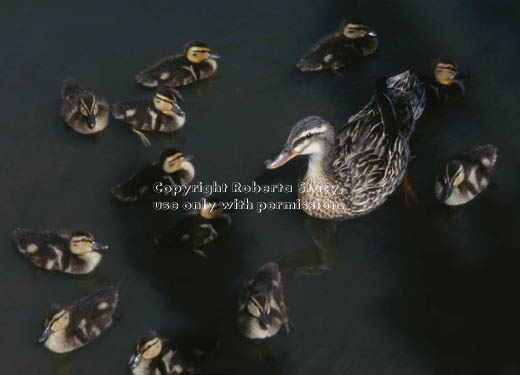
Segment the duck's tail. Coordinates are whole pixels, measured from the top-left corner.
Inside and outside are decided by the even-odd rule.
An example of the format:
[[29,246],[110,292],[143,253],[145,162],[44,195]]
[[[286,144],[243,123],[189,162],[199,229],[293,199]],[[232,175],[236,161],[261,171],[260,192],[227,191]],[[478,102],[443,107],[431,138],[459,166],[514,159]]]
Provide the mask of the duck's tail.
[[71,79],[67,79],[63,82],[61,90],[61,98],[64,99],[69,98],[74,95],[74,94],[80,90],[80,86],[79,85],[75,80]]

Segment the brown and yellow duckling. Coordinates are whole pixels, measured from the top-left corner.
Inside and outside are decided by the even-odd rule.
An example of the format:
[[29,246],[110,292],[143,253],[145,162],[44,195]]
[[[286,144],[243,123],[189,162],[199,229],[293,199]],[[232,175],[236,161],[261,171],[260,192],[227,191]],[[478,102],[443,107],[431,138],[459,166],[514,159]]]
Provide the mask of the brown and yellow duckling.
[[344,220],[367,214],[382,205],[387,199],[405,180],[408,162],[410,158],[409,140],[415,128],[415,122],[422,115],[426,102],[424,86],[417,76],[407,71],[392,77],[379,79],[376,93],[368,104],[356,114],[350,117],[346,125],[339,132],[327,121],[317,116],[308,117],[298,122],[293,128],[280,154],[273,160],[266,161],[266,168],[273,169],[280,167],[298,155],[309,155],[308,167],[299,189],[299,201],[304,212],[310,216],[322,219]]
[[217,241],[229,231],[232,221],[230,215],[224,212],[220,200],[214,197],[202,198],[200,203],[201,208],[188,213],[183,218],[174,228],[155,239],[157,244],[160,248],[175,248],[179,245],[186,247],[202,257],[207,258],[206,254],[201,248]]
[[217,64],[216,60],[220,58],[217,54],[213,53],[207,44],[199,41],[193,41],[186,46],[184,52],[176,55],[172,55],[164,58],[138,74],[135,79],[141,85],[152,88],[163,86],[178,87],[187,85],[193,82],[207,78],[214,74],[217,69]]
[[77,132],[83,134],[93,134],[104,130],[108,125],[110,110],[110,106],[106,100],[85,89],[81,88],[76,81],[69,79],[63,82],[61,93],[62,105],[61,103],[60,114],[68,125]]
[[158,161],[152,163],[143,167],[137,171],[124,183],[116,186],[111,189],[112,195],[118,200],[124,202],[131,202],[144,201],[157,196],[158,193],[154,192],[154,185],[160,182],[172,186],[183,186],[188,184],[194,179],[195,173],[195,168],[191,161],[193,157],[189,155],[185,155],[181,152],[172,148],[168,148],[162,152]]
[[454,104],[462,102],[465,94],[465,86],[460,77],[459,69],[456,63],[449,59],[445,58],[438,58],[433,65],[433,70],[431,74],[420,75],[420,78],[425,84],[427,92],[427,102],[429,107]]
[[260,268],[256,274],[243,288],[239,297],[238,307],[237,322],[238,328],[243,335],[250,339],[264,339],[276,335],[282,326],[289,332],[289,320],[287,312],[281,275],[277,263],[267,263]]
[[115,103],[112,107],[112,113],[115,118],[131,125],[133,130],[141,139],[146,146],[150,146],[150,141],[141,131],[169,133],[177,130],[184,126],[186,119],[186,115],[178,103],[178,100],[182,100],[181,96],[176,90],[168,88],[159,88],[153,97],[132,100]]
[[376,53],[378,46],[377,34],[367,26],[361,18],[356,17],[352,17],[345,20],[341,25],[340,30],[326,37],[315,45],[297,64],[297,68],[301,71],[316,71],[327,70],[335,72],[349,68],[355,62],[362,61]]
[[204,342],[197,338],[198,342],[189,344],[183,343],[161,337],[154,331],[149,331],[138,339],[136,350],[131,357],[129,363],[130,372],[134,375],[172,375],[189,374],[193,373],[195,365],[200,359],[217,350],[220,344],[217,340],[204,340]]
[[58,353],[64,353],[72,351],[82,347],[90,343],[111,327],[113,320],[113,314],[118,304],[119,290],[116,286],[107,286],[87,295],[68,305],[63,305],[56,304],[52,305],[45,316],[45,328],[39,340],[48,350]]
[[56,271],[74,274],[86,274],[92,272],[99,264],[102,258],[100,251],[108,250],[108,246],[95,241],[93,236],[89,233],[84,231],[49,231],[39,232],[18,228],[11,234],[21,254],[37,267],[52,271]]
[[434,190],[436,198],[447,205],[452,206],[458,206],[467,203],[473,199],[487,188],[491,182],[495,164],[497,159],[497,148],[492,145],[486,145],[475,148],[469,152],[460,154],[446,164],[441,172],[437,177]]

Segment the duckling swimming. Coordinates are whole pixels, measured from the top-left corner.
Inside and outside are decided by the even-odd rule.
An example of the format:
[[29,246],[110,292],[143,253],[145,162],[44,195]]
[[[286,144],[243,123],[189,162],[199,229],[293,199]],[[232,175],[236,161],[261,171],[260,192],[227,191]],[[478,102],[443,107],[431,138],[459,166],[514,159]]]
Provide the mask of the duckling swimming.
[[470,201],[485,190],[491,182],[493,172],[497,157],[497,148],[492,145],[486,145],[478,147],[467,153],[460,154],[454,159],[450,161],[444,166],[443,170],[437,177],[434,190],[436,198],[447,205],[452,206],[456,206],[464,204]]
[[166,181],[172,185],[177,185],[181,186],[189,184],[194,178],[195,174],[195,170],[191,161],[193,157],[189,155],[185,155],[181,152],[172,148],[163,151],[157,163],[157,161],[140,169],[136,172],[123,184],[115,186],[111,190],[113,196],[118,200],[124,202],[133,202],[147,200],[155,196],[153,186],[157,183]]
[[89,233],[84,231],[77,231],[73,232],[63,231],[51,231],[37,232],[19,228],[11,234],[20,252],[33,264],[37,267],[46,269],[52,271],[58,271],[73,274],[87,274],[94,270],[98,265],[102,258],[102,254],[98,251],[107,250],[108,246],[95,241],[93,236]]
[[344,220],[367,214],[382,205],[386,200],[404,181],[410,156],[409,140],[415,128],[415,122],[422,115],[426,100],[424,87],[421,81],[413,74],[407,71],[392,77],[378,80],[377,91],[368,104],[356,114],[350,117],[346,125],[339,132],[327,121],[317,116],[308,117],[298,122],[293,128],[280,154],[273,160],[266,161],[266,168],[273,169],[280,167],[298,155],[310,155],[306,174],[299,186],[299,202],[303,211],[310,216],[323,219]]
[[271,337],[277,334],[283,324],[288,333],[289,331],[289,321],[286,309],[284,294],[281,276],[277,263],[267,263],[260,268],[256,274],[243,288],[239,298],[237,325],[241,333],[249,339],[262,339]]
[[444,58],[439,58],[434,62],[432,74],[419,76],[425,84],[427,92],[428,106],[451,105],[462,101],[465,94],[465,85],[459,78],[458,80],[459,74],[458,66],[451,60]]
[[45,317],[45,328],[39,340],[48,350],[58,353],[64,353],[72,351],[82,347],[88,344],[105,332],[112,324],[114,311],[118,303],[119,289],[114,286],[107,286],[98,290],[75,301],[69,305],[63,306],[55,304],[50,308]]
[[104,99],[87,90],[80,87],[76,81],[69,79],[63,82],[61,93],[62,103],[60,113],[68,125],[77,132],[83,134],[91,134],[99,132],[105,129],[108,124],[110,109],[108,102]]
[[363,60],[376,53],[378,46],[377,34],[367,26],[361,18],[352,17],[345,20],[341,25],[340,30],[326,37],[315,45],[297,64],[297,68],[301,71],[312,71],[329,70],[333,72],[349,68],[354,62]]
[[184,126],[186,119],[186,115],[177,102],[178,99],[182,99],[180,95],[176,90],[168,88],[159,88],[153,97],[126,101],[113,104],[112,111],[113,117],[132,125],[132,129],[141,139],[146,146],[150,146],[150,140],[140,131],[154,131],[166,133],[175,131]]
[[156,241],[159,247],[174,248],[180,243],[188,246],[193,252],[207,259],[206,253],[201,248],[216,241],[228,232],[231,226],[231,218],[229,214],[224,213],[224,210],[219,200],[213,197],[201,199],[201,209],[187,213],[179,223],[173,229],[159,237]]
[[193,82],[207,78],[215,73],[217,69],[217,64],[216,60],[220,58],[217,54],[213,53],[207,44],[199,41],[193,41],[186,46],[184,52],[176,55],[172,55],[164,58],[138,74],[135,80],[141,85],[152,88],[162,86],[178,87],[187,85]]

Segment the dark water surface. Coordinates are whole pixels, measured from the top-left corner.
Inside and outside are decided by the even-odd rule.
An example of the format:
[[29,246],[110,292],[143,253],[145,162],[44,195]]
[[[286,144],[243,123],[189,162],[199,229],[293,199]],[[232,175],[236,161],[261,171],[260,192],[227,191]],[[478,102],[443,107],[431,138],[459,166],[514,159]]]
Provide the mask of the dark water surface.
[[[257,374],[520,374],[520,307],[517,293],[520,277],[518,192],[520,180],[518,136],[519,50],[518,2],[450,1],[227,1],[139,1],[87,2],[19,0],[3,3],[0,18],[1,74],[0,201],[1,213],[0,298],[0,364],[3,374],[124,374],[137,337],[150,327],[169,335],[202,333],[221,337],[223,349],[201,367],[207,373]],[[412,144],[416,158],[410,166],[410,178],[421,204],[408,210],[399,191],[383,208],[364,218],[339,224],[337,252],[320,253],[303,214],[294,211],[236,212],[234,230],[223,244],[210,249],[208,262],[186,255],[157,253],[151,239],[179,215],[160,213],[147,206],[123,207],[113,202],[108,189],[126,178],[135,168],[155,159],[164,147],[173,145],[196,156],[197,181],[294,183],[305,167],[303,157],[272,173],[263,170],[263,161],[278,151],[295,121],[316,113],[338,125],[369,100],[376,77],[406,70],[425,71],[439,55],[451,56],[471,78],[467,82],[468,95],[464,105],[451,111],[422,117]],[[100,137],[86,139],[67,128],[58,114],[61,80],[71,76],[111,102],[148,93],[134,84],[134,74],[163,55],[176,51],[192,38],[205,41],[223,56],[217,78],[182,89],[188,124],[174,136],[151,136],[152,148],[146,149],[126,125],[114,120]],[[101,339],[76,352],[57,356],[37,345],[44,313],[53,301],[69,302],[106,281],[125,283],[118,309],[123,318]],[[112,248],[93,274],[79,277],[36,271],[15,249],[9,234],[15,227],[86,229]],[[266,261],[283,261],[288,307],[296,330],[258,346],[242,338],[234,327],[236,296],[242,284]],[[294,63],[316,40],[334,30],[344,16],[361,15],[380,33],[381,55],[366,66],[340,77],[296,72]],[[443,160],[453,154],[487,142],[500,147],[495,187],[453,216],[439,209],[432,196],[433,178]],[[249,195],[251,200],[293,200],[293,194]],[[317,269],[324,271],[318,275],[306,274]]]

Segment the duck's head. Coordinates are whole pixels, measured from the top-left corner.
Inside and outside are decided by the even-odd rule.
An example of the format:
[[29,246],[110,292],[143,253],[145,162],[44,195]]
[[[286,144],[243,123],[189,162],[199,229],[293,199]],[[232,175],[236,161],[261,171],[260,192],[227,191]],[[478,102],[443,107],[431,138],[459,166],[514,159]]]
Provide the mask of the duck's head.
[[94,95],[87,95],[80,98],[78,105],[81,114],[85,119],[87,121],[87,125],[90,129],[94,129],[96,125],[96,116],[98,112],[99,108]]
[[215,197],[208,197],[203,199],[202,203],[202,207],[200,211],[200,215],[205,218],[210,220],[215,218],[222,214],[224,210],[220,200]]
[[83,255],[90,252],[94,251],[103,250],[108,250],[108,246],[101,243],[95,241],[93,236],[90,233],[82,231],[77,231],[72,234],[69,243],[69,247],[71,252],[77,255]]
[[433,73],[435,78],[438,83],[445,85],[451,85],[458,74],[458,68],[456,64],[452,60],[445,58],[439,58],[434,62],[433,69]]
[[272,322],[269,314],[271,309],[269,296],[263,294],[257,293],[257,294],[250,296],[248,302],[247,306],[247,310],[250,315],[258,320],[259,325],[263,330],[267,330],[271,326]]
[[49,310],[46,315],[44,324],[45,328],[40,338],[39,339],[39,343],[45,343],[50,336],[55,333],[61,331],[65,330],[68,326],[70,322],[70,312],[66,309],[58,305],[53,305]]
[[185,155],[181,152],[173,148],[169,148],[164,150],[160,157],[160,164],[162,167],[163,171],[169,174],[182,170],[191,169],[189,168],[193,169],[193,165],[191,161],[194,157],[190,155]]
[[286,142],[279,155],[272,160],[268,160],[264,163],[267,169],[275,169],[283,165],[298,155],[322,155],[330,151],[331,147],[333,147],[335,142],[335,132],[333,127],[330,123],[318,116],[311,116],[299,121],[294,125]]
[[211,50],[207,44],[199,41],[195,41],[188,44],[185,50],[185,54],[187,59],[191,62],[197,64],[205,61],[209,59],[215,60],[220,58],[219,54],[212,53]]
[[163,346],[161,339],[156,332],[152,331],[146,333],[138,340],[137,345],[136,351],[131,359],[130,364],[131,369],[134,369],[140,365],[142,361],[148,362],[159,356],[162,350]]
[[178,116],[182,116],[186,115],[178,103],[178,99],[181,99],[178,93],[174,90],[168,88],[162,87],[157,90],[154,96],[153,101],[154,107],[159,111],[164,114],[168,116],[172,116],[175,114]]
[[358,17],[351,17],[342,22],[341,29],[341,33],[348,39],[359,39],[364,37],[368,35],[373,37],[377,37],[377,33],[371,29],[365,24],[364,20]]
[[446,166],[443,173],[439,178],[442,188],[440,196],[442,200],[446,200],[452,195],[453,189],[459,185],[464,181],[465,175],[464,169],[462,163],[458,161],[450,161]]

